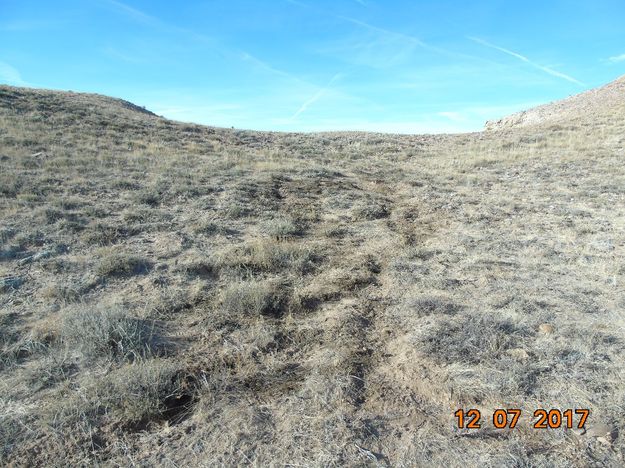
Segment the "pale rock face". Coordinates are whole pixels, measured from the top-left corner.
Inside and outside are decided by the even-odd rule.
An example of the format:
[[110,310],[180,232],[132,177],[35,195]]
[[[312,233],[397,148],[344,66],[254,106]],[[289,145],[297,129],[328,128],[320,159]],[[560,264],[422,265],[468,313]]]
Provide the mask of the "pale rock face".
[[492,131],[504,130],[519,127],[524,127],[553,122],[562,122],[593,117],[596,112],[602,112],[610,108],[625,108],[625,75],[605,86],[578,94],[565,99],[509,115],[497,120],[493,120],[485,122],[485,131]]
[[539,124],[542,120],[541,112],[537,109],[519,112],[498,120],[487,121],[485,125],[485,130],[489,131],[498,130],[514,127],[531,125],[535,124]]

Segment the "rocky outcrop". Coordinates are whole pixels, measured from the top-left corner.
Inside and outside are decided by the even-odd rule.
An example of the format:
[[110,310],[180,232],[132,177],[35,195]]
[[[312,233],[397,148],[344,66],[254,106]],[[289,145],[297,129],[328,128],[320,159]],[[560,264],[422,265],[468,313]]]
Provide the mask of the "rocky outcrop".
[[522,111],[497,120],[493,120],[485,122],[485,130],[490,131],[506,129],[513,127],[525,126],[539,124],[545,120],[545,113],[540,113],[540,107],[526,111]]
[[518,127],[532,126],[546,123],[576,120],[595,117],[600,114],[606,114],[616,107],[625,108],[625,75],[608,84],[608,85],[541,106],[509,115],[497,120],[486,121],[485,130],[490,131],[503,130]]

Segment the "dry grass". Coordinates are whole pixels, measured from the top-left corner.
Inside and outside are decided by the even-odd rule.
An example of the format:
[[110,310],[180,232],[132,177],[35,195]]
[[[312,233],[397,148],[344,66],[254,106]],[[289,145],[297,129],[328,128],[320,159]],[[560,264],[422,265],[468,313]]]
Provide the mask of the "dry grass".
[[138,357],[152,354],[153,342],[153,331],[149,325],[143,321],[129,316],[121,307],[106,309],[101,307],[97,308],[86,308],[82,306],[70,311],[63,319],[61,334],[62,340],[72,349],[91,359],[107,358],[120,360],[133,359]]
[[230,320],[240,320],[236,317],[250,315],[254,316],[265,315],[280,315],[285,306],[281,297],[282,288],[270,281],[243,281],[231,283],[223,290],[221,300],[221,307]]
[[[534,125],[466,135],[410,136],[353,133],[285,134],[218,129],[168,121],[107,97],[0,87],[0,463],[19,465],[137,465],[460,466],[619,466],[625,464],[625,360],[623,283],[625,278],[624,104],[610,93],[610,105],[580,106],[591,111],[568,114]],[[487,416],[497,407],[521,407],[525,416],[514,431],[495,431],[488,420],[478,432],[455,429],[453,411],[476,406]],[[539,408],[591,408],[588,433],[530,429],[532,410]]]

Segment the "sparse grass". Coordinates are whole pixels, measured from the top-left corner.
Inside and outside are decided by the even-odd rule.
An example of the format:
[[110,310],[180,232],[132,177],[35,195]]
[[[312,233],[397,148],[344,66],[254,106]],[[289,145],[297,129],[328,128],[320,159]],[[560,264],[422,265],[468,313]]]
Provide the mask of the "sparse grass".
[[85,231],[81,235],[84,242],[88,245],[103,246],[107,246],[119,243],[119,242],[130,234],[126,227],[99,222],[96,222],[86,227]]
[[[67,304],[83,300],[85,295],[99,285],[101,279],[92,275],[88,275],[78,279],[66,280],[63,278],[53,281],[48,285],[41,288],[41,296],[49,301],[59,301]],[[53,273],[59,274],[68,272],[70,266],[60,265],[56,262],[46,264],[46,269]]]
[[3,414],[0,414],[0,462],[8,462],[11,453],[19,443],[21,435],[25,432],[23,423],[18,416],[8,413],[3,406],[0,410]]
[[45,425],[41,428],[36,428],[50,440],[50,429],[52,434],[72,428],[76,431],[71,439],[65,438],[60,444],[76,444],[77,453],[61,454],[60,456],[70,460],[81,455],[83,444],[103,448],[94,436],[102,425],[112,424],[132,433],[161,426],[164,422],[176,423],[185,417],[192,399],[191,390],[181,388],[180,366],[170,360],[150,359],[124,364],[114,369],[103,377],[86,381],[79,387],[67,391],[66,402],[58,401],[42,409],[41,416]]
[[[436,360],[442,361],[448,364],[455,363],[485,364],[503,357],[506,351],[512,348],[521,346],[525,339],[531,334],[530,330],[520,328],[509,320],[501,319],[488,315],[484,315],[474,312],[469,312],[462,315],[439,322],[435,328],[423,337],[423,351]],[[425,308],[433,312],[437,310],[436,303],[419,303],[421,310]],[[443,308],[441,312],[445,313],[447,308]]]
[[[602,109],[541,125],[462,135],[389,135],[358,133],[286,134],[231,130],[171,122],[107,97],[0,87],[0,465],[163,465],[436,466],[475,465],[500,466],[622,466],[624,449],[625,339],[620,286],[625,280],[622,142],[624,107],[617,92]],[[512,432],[490,430],[490,412],[497,407],[519,407],[529,419],[536,408],[591,408],[589,427],[608,425],[615,437],[577,436],[568,430],[534,431],[525,420]],[[453,424],[454,410],[476,406],[485,415],[481,431],[459,431]]]
[[284,291],[274,282],[270,280],[250,280],[231,283],[223,290],[220,304],[223,311],[231,319],[236,319],[237,315],[245,317],[249,316],[272,315],[280,315],[285,305]]
[[193,231],[197,236],[197,234],[209,236],[220,233],[224,233],[226,230],[219,224],[213,221],[204,220],[204,221],[199,222],[193,227]]
[[42,296],[50,300],[60,300],[69,303],[79,301],[84,292],[79,285],[70,283],[68,284],[62,284],[56,283],[47,287],[42,290]]
[[148,189],[140,192],[136,195],[136,199],[138,203],[154,207],[158,206],[162,198],[162,194],[158,191],[154,189]]
[[90,388],[86,389],[87,399],[92,407],[90,412],[95,413],[102,411],[108,414],[111,419],[120,421],[123,425],[137,426],[141,428],[148,425],[152,422],[159,422],[170,412],[178,414],[186,409],[182,406],[187,403],[180,400],[180,388],[181,382],[178,376],[181,368],[173,362],[160,359],[138,360],[138,361],[124,365],[97,382]]
[[264,239],[235,247],[217,253],[216,261],[219,266],[230,268],[241,271],[260,271],[275,272],[285,270],[301,274],[311,271],[319,257],[315,253],[314,248],[294,242],[284,242],[273,239]]
[[93,359],[105,358],[117,360],[134,359],[141,356],[148,356],[155,352],[155,342],[154,325],[140,319],[131,316],[120,306],[105,307],[101,306],[94,307],[78,306],[67,313],[62,322],[61,335],[62,341],[88,358]]
[[5,332],[0,342],[0,369],[9,368],[18,364],[23,360],[38,354],[43,354],[47,349],[47,345],[36,338],[31,334],[24,336],[18,336],[14,334]]
[[420,317],[436,314],[435,315],[441,314],[451,316],[456,314],[461,308],[460,306],[442,297],[427,295],[424,296],[407,298],[402,304],[403,308],[407,309],[407,313],[410,313]]
[[105,251],[100,260],[97,267],[96,272],[100,277],[119,276],[129,276],[147,272],[151,266],[150,262],[144,258],[123,252],[113,250],[111,251]]
[[12,276],[8,276],[0,279],[0,293],[10,292],[15,291],[20,288],[20,286],[24,283],[24,279],[20,277]]
[[214,278],[218,273],[218,266],[212,256],[206,254],[202,252],[190,252],[189,258],[179,264],[177,269],[190,277]]
[[362,202],[358,205],[354,207],[353,214],[353,220],[373,220],[388,217],[389,215],[389,210],[387,204],[380,201],[371,200],[366,202]]
[[275,238],[285,238],[297,235],[301,232],[301,229],[296,222],[287,217],[279,216],[281,217],[275,217],[262,223],[263,231],[268,235]]
[[235,202],[236,203],[229,204],[225,209],[225,213],[226,217],[234,220],[248,216],[250,214],[250,210],[246,205]]
[[330,226],[324,231],[324,235],[331,238],[340,238],[344,236],[349,232],[348,229],[342,226]]

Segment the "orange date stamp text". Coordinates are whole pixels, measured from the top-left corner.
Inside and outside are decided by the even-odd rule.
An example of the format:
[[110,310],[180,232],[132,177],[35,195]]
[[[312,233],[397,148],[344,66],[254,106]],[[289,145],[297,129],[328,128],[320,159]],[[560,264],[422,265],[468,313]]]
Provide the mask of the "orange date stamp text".
[[[590,414],[590,409],[569,409],[563,410],[555,409],[536,409],[533,413],[533,421],[531,427],[535,429],[557,429],[562,428],[575,429],[583,429]],[[496,429],[514,429],[517,425],[522,414],[522,410],[513,408],[500,408],[494,410],[489,418]],[[482,412],[478,409],[472,408],[467,410],[459,409],[453,413],[456,419],[456,427],[460,429],[479,429],[482,427],[483,417]]]

